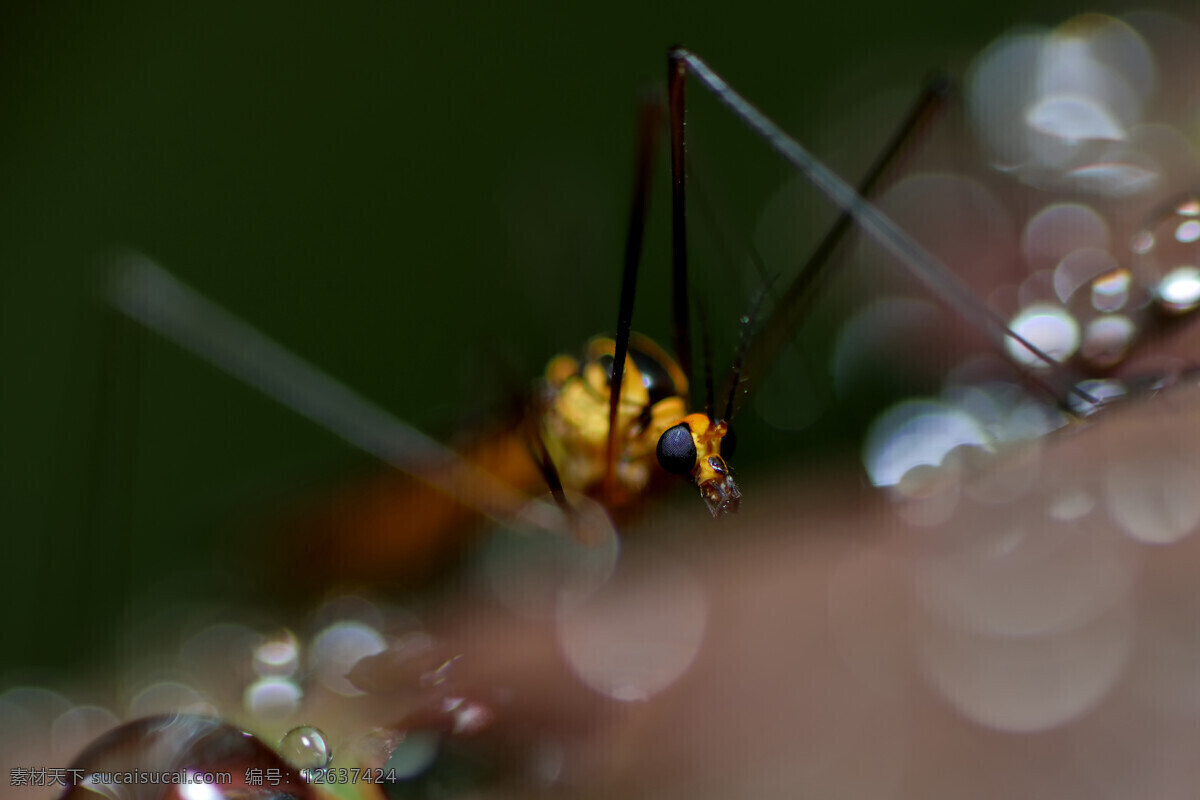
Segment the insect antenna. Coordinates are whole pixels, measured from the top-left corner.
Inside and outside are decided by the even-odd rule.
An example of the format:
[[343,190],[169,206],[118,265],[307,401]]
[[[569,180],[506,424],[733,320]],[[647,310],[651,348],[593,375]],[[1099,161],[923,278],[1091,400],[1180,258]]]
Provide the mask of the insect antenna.
[[691,351],[689,325],[688,253],[687,248],[685,115],[686,68],[677,68],[674,61],[668,60],[668,97],[672,190],[672,283],[674,346],[676,359],[685,375],[691,375]]
[[[745,252],[761,279],[760,287],[753,297],[748,313],[741,316],[739,342],[733,368],[734,377],[730,380],[728,388],[722,386],[722,391],[732,396],[741,380],[740,375],[748,346],[756,340],[753,333],[762,303],[772,295],[771,289],[779,274],[770,273],[763,258],[752,241],[740,245]],[[711,202],[711,195],[704,187],[703,176],[693,169],[690,178],[693,188],[693,209],[698,209],[704,221],[704,229],[713,234],[713,241],[724,264],[731,267],[737,263],[727,230]],[[701,344],[706,381],[705,414],[715,419],[716,407],[713,381],[711,328],[708,321],[708,306],[697,293],[695,300],[700,323]],[[732,414],[732,403],[727,403],[725,413],[721,418],[729,421]]]
[[771,276],[760,286],[752,300],[748,311],[740,319],[739,345],[730,372],[728,393],[725,408],[721,418],[727,422],[731,421],[735,410],[735,402],[739,387],[742,382],[742,372],[746,356],[750,343],[754,337],[754,330],[761,307],[777,276]]
[[703,301],[697,298],[696,305],[701,343],[701,353],[704,378],[704,413],[711,418],[715,409],[715,397],[713,363],[713,348],[707,307]]
[[[662,116],[662,101],[655,95],[647,93],[639,103],[637,126],[637,140],[631,208],[626,238],[621,288],[610,390],[609,420],[606,453],[606,481],[610,491],[615,489],[616,435],[619,403],[630,339],[638,273],[642,254],[651,182]],[[684,374],[690,374],[685,367]]]
[[[721,221],[711,202],[711,194],[705,190],[701,175],[693,170],[690,177],[693,188],[693,209],[698,209],[703,218],[705,230],[713,233],[713,243],[719,252],[720,260],[729,267],[738,263],[729,239],[727,228]],[[698,317],[705,379],[705,412],[710,418],[716,413],[713,365],[714,361],[708,307],[699,293],[695,293],[695,304]],[[765,291],[772,284],[776,276],[770,275],[762,257],[752,242],[747,242],[742,246],[763,282]]]
[[[833,172],[731,87],[703,61],[687,50],[676,48],[671,51],[669,58],[672,95],[690,73],[736,116],[765,140],[767,144],[801,172],[869,235],[897,258],[943,302],[980,327],[998,349],[1003,351],[1008,340],[1013,340],[1049,367],[1049,375],[1029,375],[1064,405],[1068,394],[1073,394],[1091,403],[1099,402],[1078,386],[1079,378],[1072,369],[1059,363],[1012,328],[938,259],[884,213]],[[674,151],[677,127],[682,149],[682,115],[672,118],[672,143]],[[682,159],[682,153],[673,153],[673,164]]]

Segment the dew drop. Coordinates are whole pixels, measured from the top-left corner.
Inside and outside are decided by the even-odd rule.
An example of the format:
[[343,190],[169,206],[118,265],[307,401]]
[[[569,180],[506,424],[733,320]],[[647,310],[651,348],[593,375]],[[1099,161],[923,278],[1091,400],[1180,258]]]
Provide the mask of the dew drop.
[[338,694],[349,697],[362,694],[345,676],[358,661],[365,657],[379,653],[386,649],[386,643],[376,628],[361,622],[349,620],[335,623],[322,630],[314,639],[310,647],[310,664],[314,675],[324,687]]
[[[1025,309],[1010,321],[1010,327],[1052,359],[1059,362],[1065,361],[1077,350],[1081,337],[1078,323],[1064,307],[1047,304],[1038,304]],[[1048,366],[1043,359],[1014,339],[1008,338],[1005,344],[1011,356],[1022,365],[1043,370]]]
[[1187,537],[1200,528],[1200,498],[1194,490],[1200,475],[1200,468],[1190,460],[1163,449],[1148,449],[1133,457],[1122,459],[1109,465],[1107,470],[1105,499],[1110,516],[1125,533],[1135,540],[1147,544],[1169,544]]
[[494,532],[480,551],[478,569],[482,581],[498,600],[515,613],[531,618],[548,618],[553,616],[561,602],[580,603],[607,583],[615,570],[620,552],[620,540],[607,512],[592,499],[568,492],[568,500],[587,531],[586,538],[567,537],[557,533],[502,527]]
[[987,433],[970,414],[941,402],[928,400],[909,400],[895,405],[873,422],[864,446],[863,459],[872,483],[876,486],[897,486],[908,471],[922,465],[938,467],[951,451],[964,445],[988,448],[991,443]]
[[1073,628],[1031,635],[1003,635],[960,628],[945,619],[925,618],[918,623],[918,655],[927,684],[965,718],[986,728],[1014,733],[1029,733],[1062,727],[1095,709],[1116,684],[1127,668],[1133,640],[1133,614],[1129,602],[1121,602]]
[[[195,677],[195,688],[211,699],[215,706],[222,707],[238,702],[246,685],[257,677],[254,667],[254,651],[264,640],[262,634],[245,625],[232,623],[220,623],[206,627],[183,642],[179,651],[179,663],[187,665],[189,674]],[[148,714],[165,709],[142,712]]]
[[202,694],[188,685],[173,681],[160,681],[141,689],[129,704],[127,718],[147,717],[156,714],[179,712],[204,716],[215,714],[213,707]]
[[98,706],[82,705],[74,707],[57,718],[51,728],[52,753],[57,763],[65,763],[89,742],[118,725],[119,719],[111,712]]
[[1172,312],[1179,313],[1190,311],[1200,305],[1200,269],[1190,266],[1181,266],[1169,272],[1163,279],[1157,289],[1156,294],[1160,302],[1165,309]]
[[1031,271],[1053,268],[1072,253],[1081,249],[1107,251],[1111,238],[1108,226],[1101,215],[1089,206],[1071,203],[1058,203],[1043,208],[1026,223],[1021,240],[1022,255]]
[[1128,391],[1124,384],[1115,379],[1091,379],[1080,382],[1077,386],[1079,392],[1070,394],[1069,401],[1072,411],[1081,416],[1087,416],[1112,403],[1120,400],[1126,396]]
[[1179,225],[1176,229],[1175,236],[1176,240],[1182,243],[1191,243],[1200,240],[1200,221],[1189,219]]
[[536,744],[531,754],[529,761],[530,776],[540,787],[549,787],[559,782],[563,776],[566,759],[565,749],[561,743],[553,740],[545,740]]
[[402,781],[411,779],[421,774],[431,766],[437,757],[439,738],[436,733],[429,731],[409,731],[404,734],[402,739],[396,744],[385,764],[385,774],[394,771],[396,779]]
[[243,702],[246,710],[257,717],[265,719],[278,719],[287,717],[298,709],[304,693],[299,685],[289,678],[273,677],[264,677],[249,685],[244,692]]
[[1092,284],[1092,307],[1102,312],[1111,312],[1119,310],[1127,303],[1132,279],[1128,269],[1121,268],[1097,278]]
[[[87,745],[66,771],[73,778],[62,800],[96,800],[97,795],[112,800],[251,800],[288,797],[311,800],[313,792],[287,764],[259,739],[218,719],[184,714],[168,714],[138,719],[115,728]],[[138,774],[138,780],[114,779],[116,775]]]
[[388,728],[374,728],[352,738],[341,751],[340,758],[374,769],[380,769],[385,765],[404,736],[403,732]]
[[332,751],[323,732],[314,726],[303,725],[294,728],[287,732],[280,741],[279,754],[292,765],[303,770],[319,770],[328,766],[332,759]]
[[1116,272],[1119,268],[1114,258],[1108,251],[1095,248],[1083,248],[1070,252],[1056,266],[1053,273],[1053,285],[1057,299],[1063,303],[1068,303],[1075,292],[1081,288],[1089,285],[1095,280]]
[[1151,283],[1156,283],[1154,291],[1155,299],[1164,310],[1171,313],[1185,313],[1200,305],[1200,222],[1195,218],[1196,200],[1190,197],[1149,221],[1132,239],[1135,271],[1146,275]]
[[1137,329],[1133,321],[1127,316],[1116,314],[1110,314],[1089,321],[1084,329],[1081,350],[1081,355],[1090,362],[1100,367],[1112,366],[1122,360],[1137,335]]
[[297,671],[299,657],[299,645],[294,634],[284,629],[278,636],[264,641],[254,649],[253,659],[255,672],[262,677],[272,676],[290,677]]
[[1155,239],[1153,234],[1148,231],[1143,230],[1134,235],[1131,241],[1131,248],[1135,255],[1144,255],[1150,252],[1155,246]]
[[664,557],[652,559],[652,570],[642,567],[619,575],[581,604],[561,603],[556,621],[558,646],[572,671],[587,686],[606,697],[627,702],[645,701],[667,689],[689,671],[703,643],[707,626],[707,597],[703,587],[687,568]]

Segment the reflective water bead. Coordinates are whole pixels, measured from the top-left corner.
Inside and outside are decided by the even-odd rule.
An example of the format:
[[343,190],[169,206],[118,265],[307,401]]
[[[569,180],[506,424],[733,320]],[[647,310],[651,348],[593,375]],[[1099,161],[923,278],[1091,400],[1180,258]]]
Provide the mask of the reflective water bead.
[[332,751],[323,732],[314,726],[302,725],[294,728],[287,732],[280,741],[279,754],[292,765],[303,770],[319,770],[328,766],[332,759]]

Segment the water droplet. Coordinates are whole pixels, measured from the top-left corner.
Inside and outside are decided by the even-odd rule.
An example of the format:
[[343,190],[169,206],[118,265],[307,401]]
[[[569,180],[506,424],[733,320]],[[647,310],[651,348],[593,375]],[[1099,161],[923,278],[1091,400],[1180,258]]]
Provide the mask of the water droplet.
[[706,591],[687,567],[664,556],[647,560],[647,564],[617,574],[615,581],[595,592],[582,604],[561,606],[555,622],[559,649],[577,678],[603,696],[626,702],[642,702],[669,688],[689,671],[699,652],[706,633],[708,616]]
[[1134,235],[1132,244],[1135,271],[1151,284],[1158,283],[1154,291],[1156,301],[1168,312],[1183,313],[1194,309],[1200,302],[1200,223],[1195,219],[1196,199],[1188,198],[1148,222],[1143,230]]
[[505,527],[498,528],[480,550],[479,571],[483,580],[494,595],[510,610],[533,619],[553,617],[561,601],[580,602],[607,582],[613,573],[619,557],[620,541],[608,513],[593,500],[568,491],[568,501],[576,511],[578,522],[586,532],[579,539],[549,532]]
[[1111,238],[1108,226],[1103,217],[1091,207],[1076,203],[1056,203],[1043,208],[1026,223],[1021,240],[1022,254],[1031,272],[1053,268],[1076,250],[1093,248],[1103,251],[1108,250]]
[[213,715],[215,711],[213,707],[202,694],[190,686],[174,681],[161,681],[143,688],[130,702],[126,718],[144,717],[158,714],[179,712],[203,716]]
[[438,750],[438,735],[430,731],[410,731],[405,733],[392,751],[385,765],[385,773],[395,771],[396,778],[401,781],[412,779],[428,769],[436,759]]
[[1157,288],[1156,294],[1161,304],[1166,310],[1178,313],[1190,311],[1200,304],[1200,269],[1190,266],[1181,266],[1169,272],[1163,279]]
[[1122,360],[1138,333],[1136,326],[1132,320],[1126,316],[1118,314],[1109,314],[1089,321],[1084,330],[1080,351],[1082,356],[1091,363],[1101,367],[1111,366]]
[[286,717],[297,710],[303,695],[301,688],[289,678],[264,677],[247,687],[244,694],[243,703],[248,712],[260,717],[277,719]]
[[58,764],[66,763],[78,752],[91,741],[119,724],[119,720],[112,712],[97,706],[84,705],[74,707],[57,718],[51,727],[52,753]]
[[287,732],[280,741],[279,754],[292,765],[300,769],[319,770],[328,766],[332,759],[332,751],[322,731],[314,726],[303,725],[294,728]]
[[[1078,323],[1064,307],[1048,304],[1037,304],[1024,309],[1010,321],[1010,328],[1039,349],[1045,355],[1058,362],[1066,361],[1079,347],[1081,336]],[[1005,343],[1010,355],[1021,365],[1043,370],[1049,366],[1042,358],[1014,339],[1008,338]]]
[[380,608],[375,602],[356,595],[343,595],[332,599],[325,603],[314,614],[312,622],[313,629],[321,629],[339,623],[354,621],[375,629],[381,629],[385,623],[385,618]]
[[392,729],[376,728],[360,735],[353,739],[343,751],[343,756],[349,755],[348,760],[359,763],[366,767],[376,769],[384,767],[405,734]]
[[343,621],[332,624],[320,632],[313,640],[309,650],[309,659],[314,675],[325,688],[347,697],[363,694],[345,676],[358,661],[365,657],[379,653],[386,649],[386,643],[376,628],[361,622],[353,621]]
[[1136,134],[1143,107],[1153,89],[1154,61],[1144,40],[1131,28],[1117,20],[1093,14],[1082,26],[1075,20],[1057,29],[1027,29],[993,43],[976,61],[967,80],[967,103],[976,132],[991,152],[993,161],[1029,182],[1043,185],[1050,183],[1115,196],[1141,190],[1158,177],[1143,155],[1130,141]]
[[494,713],[487,705],[460,697],[448,697],[443,700],[442,710],[452,721],[451,733],[455,735],[476,735],[487,729],[494,720]]
[[864,447],[864,463],[873,484],[877,486],[896,486],[908,471],[920,465],[936,467],[942,464],[948,453],[964,445],[987,449],[991,444],[990,437],[974,417],[961,409],[934,400],[909,400],[895,405],[873,422]]
[[[93,741],[67,769],[69,784],[62,800],[97,800],[96,795],[113,800],[244,800],[287,797],[312,800],[314,793],[278,755],[257,738],[217,719],[183,714],[170,714],[143,718],[121,725]],[[110,780],[106,777],[135,773],[145,780]]]
[[[257,678],[254,668],[254,651],[264,640],[262,634],[242,624],[221,623],[206,627],[185,641],[180,647],[178,663],[187,665],[189,675],[194,677],[195,688],[212,701],[215,707],[226,708],[240,701],[246,685]],[[157,709],[143,713],[148,714],[167,709]]]
[[1120,400],[1126,396],[1128,392],[1124,384],[1115,379],[1092,379],[1079,382],[1077,388],[1085,394],[1072,393],[1069,398],[1072,411],[1082,416],[1087,416],[1107,405]]
[[1135,255],[1144,255],[1152,250],[1155,245],[1155,239],[1153,234],[1148,231],[1143,230],[1134,235],[1131,242],[1131,248]]
[[1176,228],[1175,235],[1176,240],[1182,243],[1191,243],[1200,240],[1200,221],[1191,219],[1182,223]]
[[1061,630],[1017,635],[959,627],[948,619],[932,615],[917,618],[917,653],[926,683],[963,717],[986,728],[1014,733],[1044,731],[1069,724],[1100,704],[1126,670],[1133,641],[1133,614],[1130,602],[1119,602],[1078,625]]
[[290,631],[284,630],[279,635],[264,642],[257,646],[254,651],[254,670],[261,676],[272,676],[289,677],[293,675],[297,669],[299,657],[299,645],[294,635]]
[[565,749],[561,743],[553,740],[545,740],[537,744],[533,749],[529,762],[530,776],[539,786],[549,787],[559,782],[562,777],[566,760]]
[[1111,518],[1134,540],[1149,544],[1167,544],[1181,540],[1200,529],[1200,498],[1194,489],[1200,477],[1200,467],[1181,452],[1174,452],[1169,448],[1147,448],[1144,452],[1112,462],[1107,468],[1105,501]]
[[1121,268],[1097,278],[1092,284],[1092,305],[1096,310],[1104,312],[1111,312],[1121,309],[1128,301],[1132,277],[1127,269]]
[[1108,251],[1095,248],[1080,248],[1066,255],[1056,266],[1053,272],[1053,284],[1055,295],[1061,303],[1068,303],[1076,291],[1101,278],[1116,272],[1119,268],[1114,258]]

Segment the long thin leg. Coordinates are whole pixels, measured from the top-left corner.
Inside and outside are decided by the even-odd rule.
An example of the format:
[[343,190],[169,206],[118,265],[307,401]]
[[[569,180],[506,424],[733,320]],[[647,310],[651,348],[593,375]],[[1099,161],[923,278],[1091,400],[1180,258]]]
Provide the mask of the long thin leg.
[[307,418],[356,447],[425,482],[504,524],[516,520],[541,528],[563,533],[562,516],[554,506],[533,500],[462,459],[457,454],[394,417],[200,295],[139,253],[128,253],[118,258],[108,288],[110,301],[121,312]]
[[674,346],[676,359],[685,375],[692,375],[690,334],[686,208],[686,184],[685,93],[687,68],[673,58],[674,49],[668,63],[668,96],[672,185],[672,279]]
[[[1068,394],[1087,395],[1077,385],[1079,381],[1073,370],[1060,364],[1011,328],[961,281],[958,277],[885,214],[834,173],[732,88],[700,59],[686,50],[675,49],[670,57],[676,71],[691,72],[717,99],[763,138],[767,144],[808,177],[810,181],[893,255],[945,303],[978,326],[990,337],[997,348],[1004,351],[1007,339],[1015,341],[1050,367],[1049,375],[1030,374],[1033,379],[1043,384],[1051,395],[1063,402]],[[1095,402],[1089,394],[1084,399]]]
[[558,506],[568,515],[572,513],[572,508],[566,497],[560,474],[550,454],[540,430],[536,424],[529,426],[533,429],[528,432],[527,438],[530,448],[530,453],[539,472],[550,491],[552,497]]
[[711,330],[707,309],[703,301],[697,298],[697,311],[701,344],[701,353],[704,382],[704,413],[711,418],[716,413],[715,408],[713,353]]
[[615,473],[617,420],[619,402],[630,338],[639,267],[642,253],[651,181],[661,122],[661,101],[653,97],[645,97],[639,105],[637,143],[631,208],[626,240],[610,394],[609,422],[606,455],[606,480],[611,491]]

